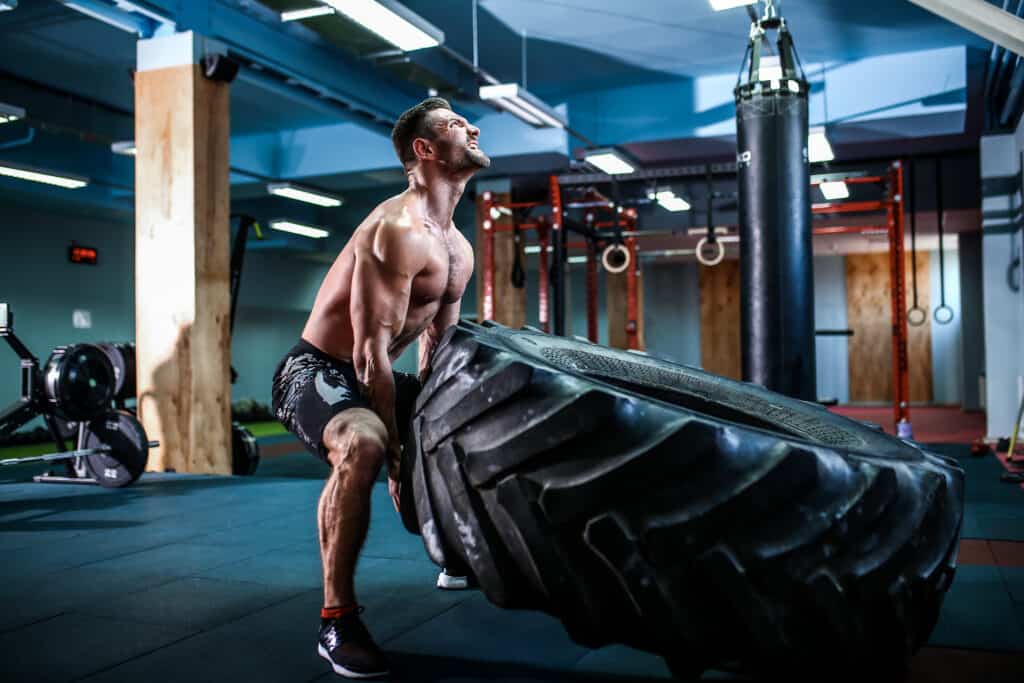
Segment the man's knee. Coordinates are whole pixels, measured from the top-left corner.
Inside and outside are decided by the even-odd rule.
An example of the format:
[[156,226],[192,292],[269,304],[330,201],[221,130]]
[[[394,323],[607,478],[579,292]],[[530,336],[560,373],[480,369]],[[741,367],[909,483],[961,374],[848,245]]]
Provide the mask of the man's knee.
[[333,417],[324,430],[324,442],[328,450],[328,455],[332,465],[337,466],[343,463],[373,476],[384,460],[387,440],[387,431],[379,417],[371,411],[363,409],[352,409]]

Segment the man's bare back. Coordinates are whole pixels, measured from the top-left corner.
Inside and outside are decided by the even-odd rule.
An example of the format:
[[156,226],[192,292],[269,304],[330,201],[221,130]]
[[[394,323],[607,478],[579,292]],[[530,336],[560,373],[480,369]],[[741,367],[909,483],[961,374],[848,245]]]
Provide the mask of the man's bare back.
[[[365,288],[375,297],[394,300],[389,323],[394,328],[387,352],[393,361],[428,328],[438,314],[460,302],[473,269],[473,252],[470,244],[454,225],[437,226],[424,216],[418,198],[407,191],[379,204],[358,227],[335,261],[322,284],[302,334],[303,338],[322,350],[340,359],[352,360],[355,340],[353,305],[354,294],[358,306],[358,289]],[[410,288],[405,292],[404,278],[396,277],[396,269],[418,267],[412,275]],[[446,328],[458,320],[456,310],[454,320],[448,315],[442,316]],[[404,317],[399,315],[404,304]]]

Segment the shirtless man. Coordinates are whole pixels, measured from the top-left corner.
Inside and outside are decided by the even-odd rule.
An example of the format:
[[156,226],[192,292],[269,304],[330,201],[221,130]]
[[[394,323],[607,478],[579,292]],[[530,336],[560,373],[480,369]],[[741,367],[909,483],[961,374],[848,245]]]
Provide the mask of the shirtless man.
[[[360,620],[353,578],[358,556],[369,527],[371,490],[382,465],[387,467],[389,493],[398,511],[401,444],[420,383],[425,379],[433,350],[447,328],[458,322],[462,297],[473,268],[473,250],[453,223],[453,213],[468,180],[491,162],[478,145],[479,131],[440,98],[429,98],[401,115],[391,136],[408,178],[408,190],[379,204],[356,230],[325,277],[300,340],[280,362],[273,379],[273,406],[278,419],[314,453],[332,466],[319,502],[318,523],[323,569],[324,597],[318,651],[339,675],[361,678],[387,675],[386,659]],[[419,379],[392,371],[392,362],[417,338],[419,342]]]

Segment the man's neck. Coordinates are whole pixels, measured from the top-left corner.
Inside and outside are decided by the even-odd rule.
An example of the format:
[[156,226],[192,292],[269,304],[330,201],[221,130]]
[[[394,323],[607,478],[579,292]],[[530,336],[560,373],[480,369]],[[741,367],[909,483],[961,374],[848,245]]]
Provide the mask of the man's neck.
[[464,191],[465,186],[475,170],[467,170],[459,174],[451,174],[429,167],[419,166],[408,173],[409,191],[420,197],[423,205],[424,218],[444,230],[448,229],[452,224],[455,209]]

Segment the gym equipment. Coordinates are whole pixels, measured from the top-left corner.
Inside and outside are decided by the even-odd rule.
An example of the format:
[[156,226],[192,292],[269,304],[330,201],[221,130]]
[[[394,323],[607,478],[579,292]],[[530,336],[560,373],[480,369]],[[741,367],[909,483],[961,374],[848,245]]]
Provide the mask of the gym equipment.
[[114,370],[105,352],[94,344],[76,344],[57,347],[51,354],[43,371],[43,383],[45,398],[49,409],[58,417],[71,421],[88,420],[109,407],[114,395],[116,383]]
[[949,324],[955,316],[954,310],[946,304],[945,294],[944,263],[944,219],[942,169],[942,158],[936,158],[936,185],[938,224],[938,244],[940,279],[940,305],[933,311],[933,318],[935,322],[942,325]]
[[254,474],[260,462],[259,446],[255,436],[245,427],[237,422],[232,422],[232,474],[236,475],[247,476]]
[[911,171],[909,184],[910,188],[910,200],[909,204],[910,218],[912,275],[912,306],[907,312],[907,323],[913,326],[921,326],[926,322],[928,315],[927,311],[919,306],[917,278],[916,221],[916,172],[913,159],[911,160],[907,169]]
[[[713,217],[715,193],[713,188],[712,171],[711,164],[705,165],[706,187],[707,196],[706,201],[707,231],[705,236],[700,239],[695,249],[695,255],[698,262],[707,267],[712,267],[721,263],[725,256],[725,246],[716,239],[715,226]],[[691,211],[691,224],[693,219]]]
[[420,534],[429,557],[441,567],[465,563],[489,600],[503,607],[540,609],[560,619],[574,641],[593,648],[617,642],[665,656],[675,675],[697,677],[704,669],[738,661],[743,670],[775,680],[830,671],[894,674],[929,637],[954,573],[963,505],[963,474],[954,461],[806,402],[667,361],[525,330],[461,323],[447,332],[434,355],[431,375],[418,399],[402,465],[402,520],[409,531]]
[[106,342],[96,344],[106,355],[114,371],[115,383],[113,399],[118,406],[123,408],[126,401],[136,398],[136,374],[135,345],[130,342]]
[[[808,140],[808,85],[785,20],[776,15],[773,1],[767,0],[764,18],[752,23],[750,37],[735,90],[739,205],[742,371],[743,379],[796,398],[814,401],[816,392],[810,183],[807,150]],[[777,30],[777,51],[782,77],[762,75],[762,52],[768,47],[767,30]],[[749,61],[748,82],[743,82],[743,69]]]
[[513,225],[513,240],[514,256],[513,267],[511,273],[511,283],[513,288],[521,289],[525,288],[526,276],[523,266],[523,250],[521,230],[517,221]]
[[[47,473],[33,478],[35,482],[97,484],[110,488],[122,487],[135,482],[145,469],[149,448],[159,444],[147,440],[144,428],[129,411],[109,409],[116,392],[115,371],[106,353],[98,345],[82,344],[58,347],[51,355],[44,370],[40,367],[37,359],[13,332],[13,312],[6,303],[0,303],[0,334],[21,359],[22,379],[22,396],[0,414],[0,434],[10,434],[37,416],[42,416],[59,450],[54,453],[0,461],[2,466],[36,462],[65,462],[67,472],[64,476]],[[78,433],[74,450],[65,449],[65,441],[71,431]]]
[[[230,260],[230,309],[229,334],[233,334],[246,246],[250,229],[255,233],[257,239],[263,240],[262,232],[258,223],[254,217],[243,214],[236,214],[231,217],[238,219],[238,229],[232,244]],[[260,460],[258,443],[250,431],[239,423],[232,422],[232,475],[254,475]],[[230,371],[230,381],[234,385],[239,375],[232,365]]]

